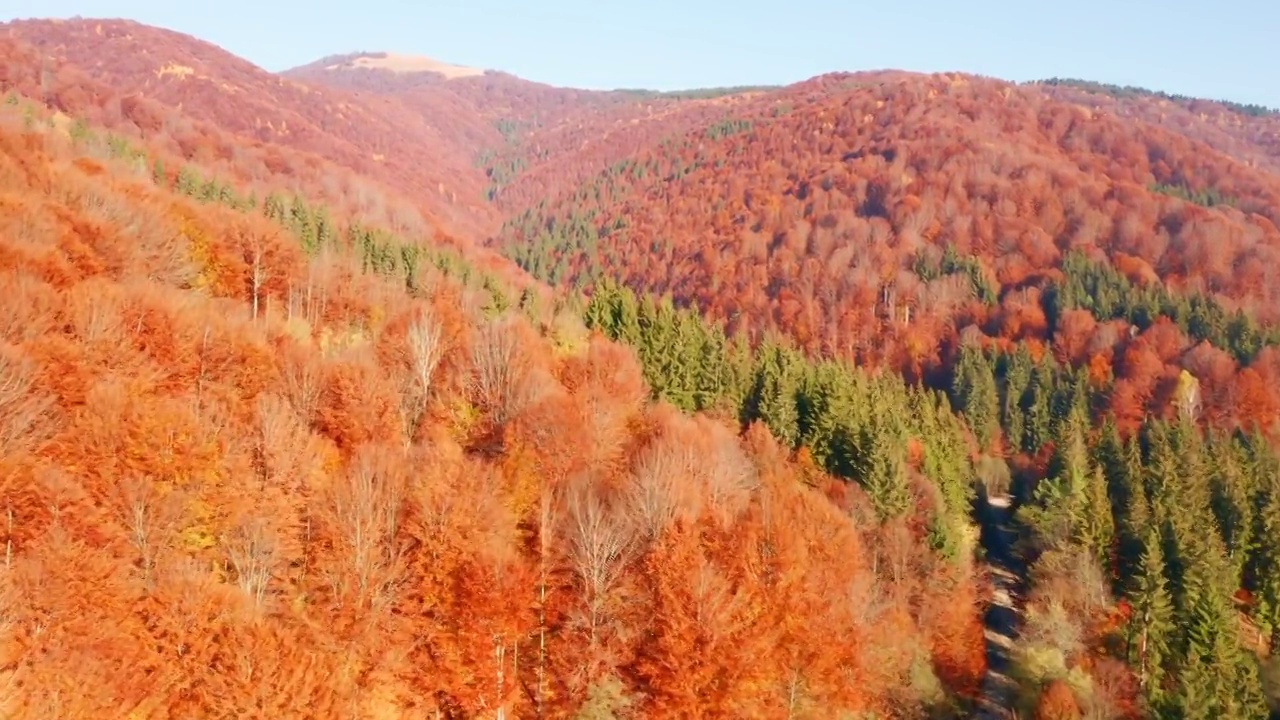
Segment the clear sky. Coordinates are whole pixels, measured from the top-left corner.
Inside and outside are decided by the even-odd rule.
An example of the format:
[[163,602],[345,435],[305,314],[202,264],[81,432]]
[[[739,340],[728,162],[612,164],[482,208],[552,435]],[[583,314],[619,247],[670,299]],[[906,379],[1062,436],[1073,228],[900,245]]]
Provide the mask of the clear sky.
[[892,68],[923,71],[961,70],[1018,81],[1056,76],[1081,78],[1280,107],[1280,2],[1274,0],[919,0],[912,2],[848,0],[469,0],[215,0],[3,0],[0,17],[124,17],[196,35],[274,71],[342,52],[383,50],[426,55],[446,62],[503,70],[532,80],[584,88],[644,87],[658,89],[793,82],[829,71]]

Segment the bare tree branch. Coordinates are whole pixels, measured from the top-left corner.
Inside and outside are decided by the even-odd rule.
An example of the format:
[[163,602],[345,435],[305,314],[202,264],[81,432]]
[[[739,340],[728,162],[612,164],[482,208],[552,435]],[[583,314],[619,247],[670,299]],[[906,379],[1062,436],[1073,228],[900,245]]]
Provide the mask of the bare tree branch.
[[33,380],[34,370],[31,363],[19,358],[16,351],[0,346],[0,457],[15,453],[24,446],[29,448],[43,440],[51,430],[50,417],[53,405],[52,397],[35,389]]
[[[688,476],[696,461],[688,445],[659,441],[645,448],[637,458],[627,488],[628,504],[641,531],[650,539],[657,537],[673,522],[681,508],[682,501],[681,484]],[[696,508],[684,507],[686,511],[692,510],[697,515]]]
[[568,492],[569,551],[575,572],[582,583],[594,616],[598,611],[602,599],[619,579],[629,558],[635,534],[617,511],[607,505],[596,485],[582,478]]
[[235,572],[238,585],[251,599],[255,610],[260,611],[264,608],[266,593],[278,555],[278,543],[275,534],[267,521],[262,518],[250,516],[243,519],[235,525],[225,542],[228,558]]
[[586,476],[581,476],[568,488],[565,518],[569,564],[579,587],[582,613],[575,623],[584,631],[587,648],[587,661],[582,668],[583,679],[589,684],[603,674],[614,670],[609,659],[610,639],[617,629],[609,625],[621,601],[618,595],[619,584],[635,550],[635,526],[629,522],[622,512],[605,498],[600,487]]
[[710,457],[702,459],[698,464],[711,510],[717,514],[717,518],[725,528],[742,513],[750,501],[751,495],[760,487],[759,479],[754,465],[743,452],[738,440],[722,427],[717,425],[708,434],[715,444]]
[[425,309],[410,326],[406,338],[410,366],[407,378],[401,392],[400,413],[406,442],[410,442],[417,432],[430,398],[434,376],[447,348],[445,343],[441,326],[429,309]]
[[137,555],[137,561],[144,587],[151,589],[155,580],[155,572],[161,553],[170,546],[181,516],[181,502],[175,494],[161,494],[152,478],[128,476],[119,479],[111,488],[113,495],[111,502],[114,513],[125,531],[130,544]]
[[312,357],[299,355],[285,358],[282,364],[282,376],[287,396],[303,422],[309,424],[313,421],[318,406],[322,387],[323,369]]
[[380,604],[392,582],[395,566],[399,559],[396,541],[404,507],[406,487],[403,478],[377,456],[373,449],[358,452],[344,480],[337,483],[332,497],[333,509],[346,566],[343,573],[334,580],[338,587],[354,594],[359,603]]
[[486,323],[480,328],[473,346],[473,387],[478,400],[490,413],[494,423],[499,426],[505,425],[525,410],[535,397],[535,384],[530,382],[531,368],[530,358],[523,347],[514,322],[509,318]]

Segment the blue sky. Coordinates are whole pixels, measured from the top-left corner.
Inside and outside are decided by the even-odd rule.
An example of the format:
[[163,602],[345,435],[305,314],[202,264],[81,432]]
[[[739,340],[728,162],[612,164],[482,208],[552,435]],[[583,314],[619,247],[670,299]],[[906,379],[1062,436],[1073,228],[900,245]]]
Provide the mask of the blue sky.
[[0,17],[125,17],[197,35],[271,70],[280,70],[332,54],[357,50],[383,50],[428,55],[448,62],[504,70],[532,80],[585,88],[644,87],[659,89],[794,82],[828,71],[891,68],[924,71],[960,70],[1016,80],[1069,76],[1280,107],[1280,2],[1267,0],[1077,0],[1051,3],[1034,0],[920,0],[916,2],[845,0],[627,0],[455,0],[357,0],[176,2],[172,0],[5,0]]

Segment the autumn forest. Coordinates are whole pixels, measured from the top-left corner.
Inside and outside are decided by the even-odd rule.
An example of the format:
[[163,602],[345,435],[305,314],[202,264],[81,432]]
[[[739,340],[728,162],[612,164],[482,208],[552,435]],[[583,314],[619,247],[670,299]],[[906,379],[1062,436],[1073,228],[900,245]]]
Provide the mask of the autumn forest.
[[1260,719],[1280,717],[1280,116],[1278,110],[1065,78],[1018,84],[965,74],[835,73],[785,87],[716,88],[677,93],[577,90],[378,53],[344,54],[275,74],[193,37],[124,20],[0,23],[0,719],[468,719],[815,718]]

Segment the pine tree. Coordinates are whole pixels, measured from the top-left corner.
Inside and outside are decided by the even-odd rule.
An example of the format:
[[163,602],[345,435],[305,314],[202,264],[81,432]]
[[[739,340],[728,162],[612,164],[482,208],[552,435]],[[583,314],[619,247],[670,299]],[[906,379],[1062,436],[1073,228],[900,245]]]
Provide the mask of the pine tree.
[[200,185],[200,181],[198,176],[193,169],[188,166],[184,166],[179,172],[176,184],[176,191],[189,197],[194,197],[199,190]]
[[1032,362],[1024,344],[1019,346],[1016,352],[1005,356],[1002,361],[1001,415],[1006,438],[1012,450],[1025,450],[1026,426],[1026,418],[1022,403],[1030,382]]
[[1033,528],[1042,549],[1061,548],[1073,541],[1080,542],[1087,530],[1090,477],[1092,473],[1082,423],[1073,423],[1061,439],[1051,463],[1050,478],[1039,484],[1035,494],[1035,506],[1028,511],[1028,523]]
[[1089,475],[1082,492],[1079,516],[1075,524],[1075,540],[1090,551],[1109,577],[1113,576],[1114,571],[1112,552],[1116,533],[1110,501],[1107,494],[1106,482],[1100,468],[1095,467]]
[[283,199],[278,194],[273,192],[268,194],[263,203],[263,213],[265,217],[283,224],[287,218],[287,213]]
[[1026,433],[1022,448],[1028,452],[1034,452],[1054,438],[1053,433],[1054,420],[1053,411],[1053,399],[1056,385],[1054,369],[1051,364],[1051,358],[1046,357],[1040,364],[1036,365],[1032,373],[1027,392],[1024,396],[1023,406],[1027,420],[1025,429]]
[[993,370],[981,348],[974,345],[965,345],[961,350],[955,373],[952,391],[957,407],[969,422],[983,448],[990,447],[999,432],[999,399]]
[[876,420],[863,430],[861,441],[861,461],[858,468],[859,479],[868,492],[879,517],[883,521],[900,515],[909,508],[910,496],[906,475],[906,455],[907,437],[904,428],[891,420]]
[[1266,717],[1266,710],[1255,662],[1240,646],[1236,630],[1236,616],[1228,601],[1215,591],[1211,583],[1195,577],[1187,591],[1192,594],[1192,611],[1186,626],[1186,648],[1182,665],[1179,669],[1177,706],[1185,718],[1209,718],[1241,719]]
[[1241,582],[1245,565],[1254,545],[1253,533],[1255,529],[1252,485],[1251,481],[1241,465],[1240,448],[1234,441],[1225,438],[1209,445],[1210,469],[1209,489],[1211,496],[1211,508],[1220,529],[1233,576],[1237,585]]
[[638,349],[642,344],[643,337],[639,319],[640,304],[634,293],[624,288],[619,288],[619,293],[613,309],[613,315],[610,325],[614,330],[613,338]]
[[614,323],[616,309],[620,301],[619,288],[615,283],[606,280],[596,285],[582,314],[583,321],[588,329],[598,330],[612,340],[617,337],[617,328]]
[[729,381],[728,360],[726,354],[726,340],[722,331],[718,328],[709,328],[698,321],[697,312],[685,311],[679,318],[683,334],[688,336],[690,360],[694,365],[692,394],[695,410],[705,410],[714,406],[727,391]]
[[1164,665],[1170,657],[1170,635],[1173,630],[1173,610],[1165,574],[1165,564],[1159,532],[1149,525],[1142,544],[1143,548],[1130,593],[1132,614],[1127,633],[1128,659],[1137,672],[1140,685],[1153,705],[1157,705],[1163,692]]
[[1259,510],[1255,521],[1257,542],[1255,551],[1250,561],[1249,576],[1257,605],[1253,615],[1262,631],[1269,634],[1273,646],[1280,647],[1280,479],[1273,476],[1259,495]]
[[795,447],[799,439],[799,418],[796,401],[797,381],[797,370],[791,354],[775,343],[769,342],[760,350],[754,387],[747,404],[745,422],[758,419],[764,422],[778,440],[788,447]]
[[1141,572],[1142,559],[1146,546],[1146,534],[1154,528],[1154,523],[1145,492],[1138,482],[1128,496],[1128,501],[1124,516],[1117,533],[1119,537],[1118,558],[1120,584],[1126,585]]
[[405,289],[411,294],[417,290],[417,282],[421,253],[419,246],[408,244],[400,246],[400,253],[401,267],[403,268]]

